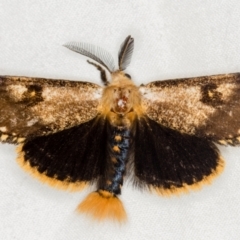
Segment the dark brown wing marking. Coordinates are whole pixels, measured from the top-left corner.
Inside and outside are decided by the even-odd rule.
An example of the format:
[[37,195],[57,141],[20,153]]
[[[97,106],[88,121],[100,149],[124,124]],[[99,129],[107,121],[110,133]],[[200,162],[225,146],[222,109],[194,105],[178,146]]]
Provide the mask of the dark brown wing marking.
[[26,137],[40,136],[55,132],[81,124],[90,120],[96,116],[98,112],[97,110],[102,92],[102,87],[92,83],[84,82],[79,82],[63,80],[56,80],[39,78],[0,76],[0,142],[18,143],[23,141]]
[[208,137],[221,144],[229,144],[234,145],[239,144],[240,140],[240,73],[236,73],[232,74],[218,75],[183,79],[178,79],[152,82],[139,88],[142,93],[142,105],[148,117],[167,127],[192,135],[196,135],[202,137]]

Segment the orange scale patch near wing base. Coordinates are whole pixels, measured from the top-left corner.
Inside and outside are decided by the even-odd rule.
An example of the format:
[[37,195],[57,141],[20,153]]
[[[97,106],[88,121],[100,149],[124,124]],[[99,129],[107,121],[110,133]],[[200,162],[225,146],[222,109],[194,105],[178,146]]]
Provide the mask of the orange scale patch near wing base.
[[24,156],[24,152],[22,150],[23,144],[22,144],[18,146],[16,150],[18,155],[17,160],[18,164],[27,172],[29,173],[34,177],[41,181],[42,183],[50,185],[52,187],[54,187],[61,190],[65,190],[73,192],[75,191],[79,191],[83,189],[87,186],[88,186],[88,183],[84,182],[71,182],[66,179],[63,181],[58,180],[57,178],[53,178],[49,177],[43,173],[40,173],[37,169],[36,167],[31,167],[30,163],[26,160]]
[[192,185],[185,184],[184,183],[182,187],[177,187],[173,185],[169,188],[168,189],[164,188],[158,187],[157,188],[153,186],[150,187],[150,191],[151,191],[158,194],[163,196],[170,197],[174,195],[178,196],[179,195],[183,194],[188,193],[191,191],[195,191],[199,190],[205,185],[210,185],[215,178],[222,173],[224,168],[225,164],[224,160],[220,157],[218,161],[218,165],[215,170],[213,170],[211,174],[207,176],[203,177],[203,178],[201,181],[193,183]]

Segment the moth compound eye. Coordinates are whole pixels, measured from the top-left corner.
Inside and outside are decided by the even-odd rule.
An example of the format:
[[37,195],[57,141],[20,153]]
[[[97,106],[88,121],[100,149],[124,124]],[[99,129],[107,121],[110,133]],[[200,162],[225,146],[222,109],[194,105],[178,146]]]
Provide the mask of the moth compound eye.
[[130,79],[131,79],[131,76],[129,74],[125,73],[125,76]]

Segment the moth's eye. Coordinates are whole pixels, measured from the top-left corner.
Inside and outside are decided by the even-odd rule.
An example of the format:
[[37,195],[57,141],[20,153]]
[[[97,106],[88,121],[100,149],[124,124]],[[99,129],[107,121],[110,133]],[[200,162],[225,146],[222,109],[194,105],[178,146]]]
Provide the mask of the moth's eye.
[[125,76],[130,79],[131,79],[131,76],[129,74],[125,73]]
[[115,88],[114,91],[114,93],[118,90]]
[[131,91],[132,90],[128,89],[128,93],[131,93]]

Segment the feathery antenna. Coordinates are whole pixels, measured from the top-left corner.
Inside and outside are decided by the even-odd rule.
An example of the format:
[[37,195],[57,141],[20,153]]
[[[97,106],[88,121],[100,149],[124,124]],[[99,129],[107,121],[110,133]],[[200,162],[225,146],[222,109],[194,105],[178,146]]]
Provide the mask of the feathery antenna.
[[134,47],[134,39],[129,35],[124,41],[121,45],[120,47],[118,56],[119,70],[125,70],[130,63]]
[[63,45],[64,46],[71,50],[86,56],[96,61],[103,66],[111,73],[113,72],[115,68],[114,64],[114,60],[110,53],[109,53],[105,50],[99,47],[97,47],[93,45],[85,43],[70,42]]

